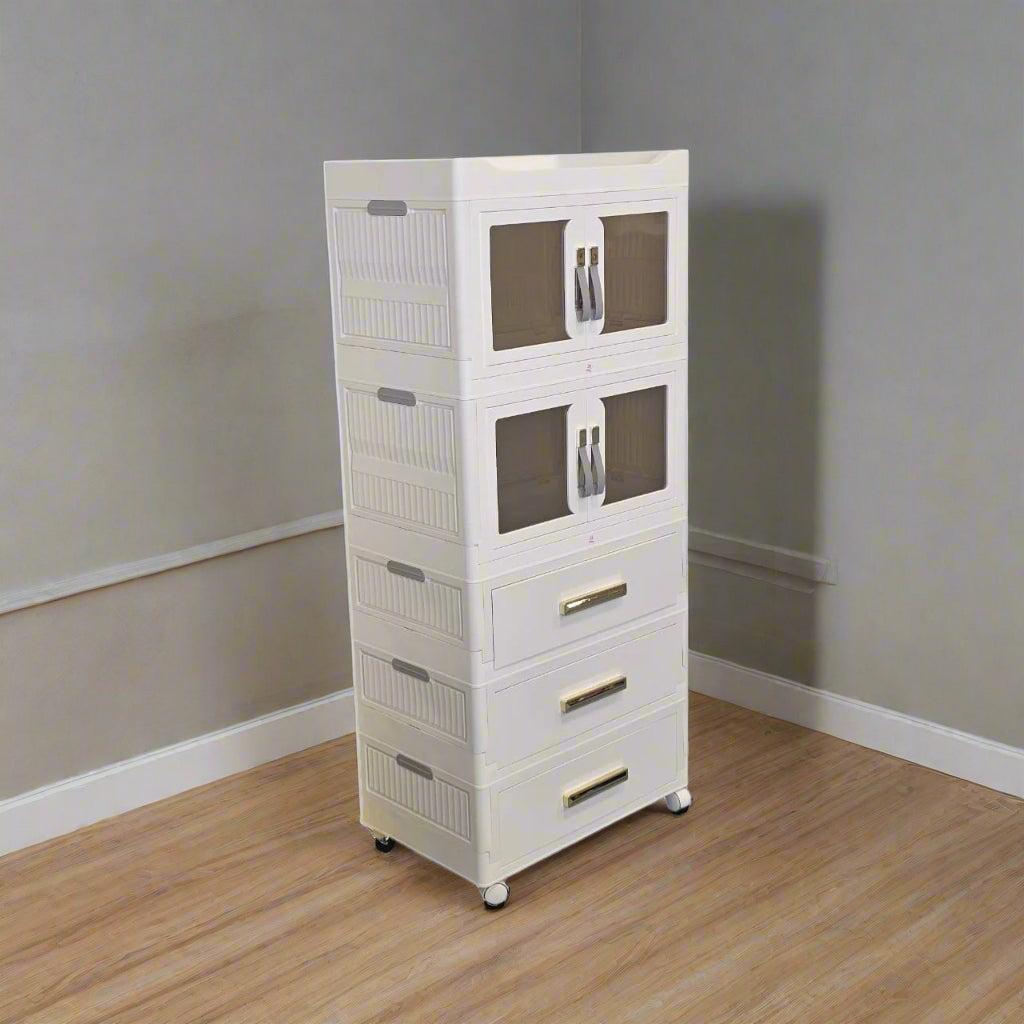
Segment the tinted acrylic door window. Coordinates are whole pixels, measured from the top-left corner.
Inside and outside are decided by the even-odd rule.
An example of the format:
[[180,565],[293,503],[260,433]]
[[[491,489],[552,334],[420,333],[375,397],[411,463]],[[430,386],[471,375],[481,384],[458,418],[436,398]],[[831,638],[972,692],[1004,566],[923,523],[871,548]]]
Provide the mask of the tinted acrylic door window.
[[602,217],[604,236],[605,322],[601,333],[605,334],[662,324],[667,320],[668,283],[667,278],[668,218],[666,212],[645,213]]
[[605,444],[606,494],[603,505],[607,505],[666,488],[667,460],[666,415],[667,387],[659,386],[601,398],[605,408]]
[[566,220],[494,225],[490,230],[490,272],[493,349],[498,351],[567,340],[565,317],[565,262],[563,250],[563,238]]
[[499,419],[495,423],[496,437],[498,531],[503,534],[571,514],[567,498],[567,423],[568,405]]

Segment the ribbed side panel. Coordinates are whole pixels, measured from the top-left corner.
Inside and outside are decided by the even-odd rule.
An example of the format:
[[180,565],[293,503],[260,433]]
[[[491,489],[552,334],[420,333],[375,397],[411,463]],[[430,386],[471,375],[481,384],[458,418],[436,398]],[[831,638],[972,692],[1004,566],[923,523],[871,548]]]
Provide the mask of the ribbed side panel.
[[437,349],[450,349],[447,306],[424,303],[343,295],[341,303],[342,331],[347,335],[402,342]]
[[450,585],[431,580],[420,582],[389,572],[384,565],[355,555],[356,596],[359,604],[381,611],[403,620],[432,629],[455,640],[463,640],[463,622],[461,602],[461,590]]
[[[394,518],[409,526],[424,526],[457,535],[459,530],[459,513],[456,491],[455,415],[452,406],[420,401],[414,407],[383,402],[372,392],[348,390],[345,395],[346,439],[352,459],[352,506]],[[430,487],[431,477],[424,481],[420,470],[445,478],[440,486]],[[368,466],[364,460],[373,460]]]
[[354,508],[360,508],[407,522],[427,526],[453,534],[458,534],[457,498],[452,494],[401,481],[353,470],[351,502]]
[[455,739],[465,740],[467,736],[466,701],[462,691],[433,679],[428,682],[397,672],[388,661],[362,651],[360,655],[360,673],[362,694],[366,699],[402,715],[431,726]]
[[468,792],[437,778],[427,779],[398,765],[393,757],[367,744],[365,748],[366,789],[411,811],[468,841],[471,836],[470,799]]
[[350,390],[346,392],[346,418],[351,452],[401,465],[454,476],[455,468],[454,409],[450,406],[418,401],[414,407],[379,401],[375,393]]
[[448,284],[445,215],[444,211],[414,210],[402,217],[371,216],[363,209],[335,209],[335,219],[338,241],[338,260],[343,279],[356,279],[388,284],[411,284],[444,287]]

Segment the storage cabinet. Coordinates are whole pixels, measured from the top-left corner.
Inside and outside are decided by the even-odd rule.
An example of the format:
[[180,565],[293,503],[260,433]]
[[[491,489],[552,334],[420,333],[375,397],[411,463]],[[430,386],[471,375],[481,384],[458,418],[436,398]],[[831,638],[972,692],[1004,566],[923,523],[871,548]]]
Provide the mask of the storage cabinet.
[[325,164],[325,180],[359,755],[360,816],[383,852],[398,841],[475,883],[491,909],[506,903],[510,874],[661,797],[675,814],[689,808],[686,748],[686,258],[687,154],[663,152]]

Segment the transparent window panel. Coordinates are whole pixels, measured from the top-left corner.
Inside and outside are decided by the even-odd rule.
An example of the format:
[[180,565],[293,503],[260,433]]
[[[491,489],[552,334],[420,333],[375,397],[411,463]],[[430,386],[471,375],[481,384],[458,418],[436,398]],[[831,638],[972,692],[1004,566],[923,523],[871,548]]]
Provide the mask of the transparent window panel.
[[606,505],[664,489],[667,484],[666,385],[601,398],[605,408],[605,425],[603,450],[606,474]]
[[503,534],[572,514],[567,501],[567,423],[568,405],[503,418],[496,421],[496,442],[498,531]]
[[564,292],[565,284],[564,231],[567,221],[554,221],[495,225],[490,228],[490,271],[493,348],[498,351],[567,340]]
[[603,278],[605,294],[605,319],[601,334],[606,334],[665,323],[667,319],[668,284],[667,280],[668,212],[648,213],[601,217],[604,229]]

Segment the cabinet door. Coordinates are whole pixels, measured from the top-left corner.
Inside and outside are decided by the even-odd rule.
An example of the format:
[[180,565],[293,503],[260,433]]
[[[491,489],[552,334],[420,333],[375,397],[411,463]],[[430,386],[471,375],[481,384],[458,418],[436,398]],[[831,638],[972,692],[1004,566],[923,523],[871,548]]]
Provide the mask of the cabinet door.
[[577,253],[585,251],[585,216],[580,216],[580,208],[543,208],[482,213],[483,305],[487,363],[503,363],[583,349],[587,324],[583,302],[590,298],[578,289],[580,280],[585,281],[585,268],[578,276]]
[[593,347],[676,333],[678,296],[675,279],[678,275],[676,204],[674,199],[593,206],[588,226],[588,260],[594,309],[590,329],[590,342]]
[[491,546],[503,546],[580,524],[585,520],[585,509],[580,493],[578,439],[585,426],[586,399],[583,392],[563,393],[551,397],[489,406],[482,410],[481,478],[484,482],[486,532]]
[[590,426],[590,448],[595,486],[589,512],[590,520],[597,520],[662,502],[683,501],[685,494],[686,407],[685,374],[679,371],[671,371],[588,391],[587,413]]

